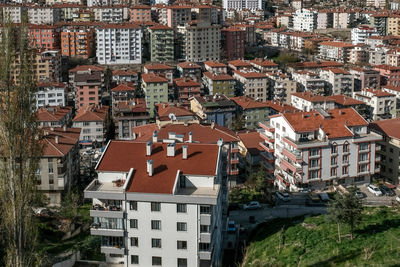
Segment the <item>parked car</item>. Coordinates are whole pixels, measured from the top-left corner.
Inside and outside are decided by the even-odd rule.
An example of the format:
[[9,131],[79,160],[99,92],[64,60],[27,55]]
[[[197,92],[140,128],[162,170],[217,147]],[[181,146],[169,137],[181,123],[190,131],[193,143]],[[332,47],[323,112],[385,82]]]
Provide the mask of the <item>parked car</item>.
[[355,194],[356,198],[361,199],[366,197],[366,196],[363,192],[359,191],[356,191]]
[[291,200],[291,198],[289,194],[290,193],[285,192],[281,192],[277,191],[276,194],[277,198],[279,198],[281,200],[286,202]]
[[379,188],[372,184],[369,184],[368,187],[367,187],[370,192],[376,196],[381,196],[383,195]]
[[309,197],[313,202],[319,202],[320,200],[320,198],[318,194],[316,193],[311,193],[310,192]]
[[400,196],[396,196],[395,200],[400,203]]
[[260,209],[262,208],[260,204],[258,204],[260,203],[256,201],[252,201],[249,203],[244,205],[243,209],[246,210],[253,210]]
[[228,233],[235,233],[236,231],[236,226],[234,221],[232,220],[230,221],[228,221],[227,230]]
[[395,196],[396,195],[394,191],[385,185],[380,185],[379,188],[383,195],[391,196]]
[[330,200],[329,195],[327,193],[321,192],[323,193],[319,193],[319,197],[322,201],[326,202]]

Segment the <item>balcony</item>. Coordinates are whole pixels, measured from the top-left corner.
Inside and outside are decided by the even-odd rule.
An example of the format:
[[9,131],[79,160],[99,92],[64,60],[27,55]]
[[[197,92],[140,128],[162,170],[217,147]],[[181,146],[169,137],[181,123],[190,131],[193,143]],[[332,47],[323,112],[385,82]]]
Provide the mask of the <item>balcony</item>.
[[239,158],[237,157],[232,157],[234,158],[230,158],[230,164],[238,164],[239,162]]
[[103,246],[102,244],[101,249],[101,253],[110,254],[115,254],[124,255],[125,253],[125,249],[124,247],[112,246]]
[[382,148],[381,145],[376,145],[376,149],[374,150],[378,151],[381,151]]
[[260,142],[259,144],[263,149],[269,153],[273,153],[272,154],[275,152],[274,148],[269,147],[269,145],[264,142]]
[[239,170],[238,169],[234,169],[230,171],[230,175],[238,175],[239,174]]
[[103,207],[99,205],[94,205],[90,210],[90,216],[93,217],[98,217],[117,218],[124,218],[124,214],[123,210],[119,207],[111,206]]
[[200,260],[211,260],[211,252],[209,251],[199,251],[199,256]]
[[274,137],[269,136],[261,132],[260,133],[260,137],[262,138],[267,142],[271,144],[273,144],[275,140]]
[[284,179],[284,176],[280,174],[276,174],[276,178],[286,186],[290,186],[290,183]]
[[291,163],[284,159],[282,159],[281,162],[281,167],[286,171],[288,169],[292,171],[294,173],[302,173],[302,166],[296,163]]
[[273,133],[275,130],[275,128],[270,125],[269,126],[269,122],[259,122],[258,125],[262,128],[269,132]]
[[58,189],[62,189],[60,190],[64,189],[65,184],[65,180],[62,176],[62,178],[58,178]]
[[203,225],[210,225],[211,223],[211,214],[200,214],[200,224]]
[[84,197],[87,198],[107,199],[118,200],[123,200],[124,196],[125,195],[121,194],[123,191],[123,187],[125,180],[118,180],[111,182],[105,182],[103,183],[98,181],[98,179],[94,179],[87,187],[84,191]]
[[271,163],[273,163],[275,160],[274,156],[270,153],[268,153],[264,151],[265,152],[262,152],[260,153],[261,157],[265,159],[267,161]]
[[318,139],[314,139],[310,140],[309,139],[294,141],[296,140],[291,139],[288,137],[283,137],[282,140],[288,144],[298,149],[310,148],[317,147],[324,147],[329,145],[329,142],[327,141],[323,141]]
[[200,233],[200,242],[205,243],[211,243],[211,233]]
[[283,155],[287,157],[293,161],[298,162],[296,163],[301,163],[302,161],[302,155],[300,151],[296,150],[290,150],[286,148],[284,148],[282,152]]
[[104,236],[124,237],[124,230],[122,229],[114,229],[102,228],[95,226],[94,225],[93,227],[94,223],[90,229],[91,235]]

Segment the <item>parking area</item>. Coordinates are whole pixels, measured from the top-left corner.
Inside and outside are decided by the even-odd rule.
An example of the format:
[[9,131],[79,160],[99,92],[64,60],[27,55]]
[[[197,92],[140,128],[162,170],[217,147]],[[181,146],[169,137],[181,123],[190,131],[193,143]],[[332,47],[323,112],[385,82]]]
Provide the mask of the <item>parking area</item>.
[[[358,187],[361,192],[365,194],[366,197],[362,199],[362,203],[365,205],[380,206],[382,205],[389,206],[397,205],[399,203],[395,200],[396,196],[385,196],[387,195],[381,196],[377,196],[372,193],[368,190],[367,185],[363,185]],[[395,191],[396,195],[400,195],[400,191],[397,189],[393,191]]]

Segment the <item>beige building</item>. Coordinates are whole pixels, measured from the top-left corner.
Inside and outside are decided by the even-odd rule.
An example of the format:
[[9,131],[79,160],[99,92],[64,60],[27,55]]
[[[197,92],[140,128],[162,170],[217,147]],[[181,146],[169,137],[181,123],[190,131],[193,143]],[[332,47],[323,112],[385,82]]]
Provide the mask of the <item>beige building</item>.
[[400,15],[396,14],[391,14],[387,19],[387,35],[389,35],[400,36]]
[[221,25],[212,25],[208,22],[203,22],[193,21],[183,26],[178,26],[178,32],[180,35],[180,48],[182,53],[180,56],[187,61],[198,62],[203,62],[209,60],[220,60],[220,49],[221,29]]
[[268,83],[269,87],[268,91],[272,93],[272,98],[274,101],[278,101],[285,104],[290,104],[291,102],[291,97],[293,93],[296,93],[297,87],[297,82],[293,80],[287,75],[283,73],[266,73],[266,74],[268,78]]
[[383,135],[383,140],[378,143],[380,146],[380,150],[377,151],[377,155],[381,168],[381,177],[388,181],[397,185],[399,183],[400,175],[400,118],[384,120],[372,123],[371,126],[372,130],[376,131]]
[[234,71],[233,77],[239,82],[237,82],[238,90],[245,96],[247,96],[259,101],[266,101],[268,98],[268,79],[266,74],[257,72],[253,70],[247,70]]

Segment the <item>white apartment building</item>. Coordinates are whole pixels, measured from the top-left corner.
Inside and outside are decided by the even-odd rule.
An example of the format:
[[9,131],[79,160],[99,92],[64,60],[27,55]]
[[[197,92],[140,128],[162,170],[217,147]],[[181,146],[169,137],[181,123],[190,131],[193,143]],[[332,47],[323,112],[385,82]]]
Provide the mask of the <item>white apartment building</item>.
[[326,84],[325,80],[320,77],[316,74],[312,72],[306,71],[298,71],[292,73],[293,80],[297,82],[299,87],[300,91],[307,91],[311,92],[315,94],[325,94],[326,88]]
[[2,6],[2,19],[3,23],[5,22],[8,17],[9,17],[12,22],[15,23],[21,23],[22,19],[22,15],[23,11],[26,11],[26,7],[25,7],[21,5],[15,5],[9,4],[11,5],[6,5]]
[[94,12],[96,22],[97,21],[98,21],[106,23],[122,23],[123,21],[128,19],[128,13],[127,9],[124,13],[124,7],[113,7],[103,6],[105,7],[101,7],[91,8]]
[[48,6],[44,6],[34,5],[35,6],[30,6],[28,9],[28,17],[29,23],[36,24],[54,24],[60,21],[61,17],[61,9]]
[[297,9],[293,14],[293,30],[298,31],[303,31],[312,32],[317,26],[317,15],[318,13],[309,9]]
[[327,88],[330,93],[334,95],[342,94],[351,96],[354,90],[354,78],[352,74],[345,70],[340,68],[324,68],[320,73],[320,77],[327,82],[328,88]]
[[373,49],[371,49],[368,51],[369,55],[369,61],[368,63],[372,65],[379,65],[386,64],[387,62],[387,54],[389,50],[388,48],[382,47],[377,47]]
[[305,188],[323,190],[335,185],[342,184],[347,185],[365,183],[369,183],[373,174],[379,172],[379,168],[376,164],[376,150],[380,149],[376,142],[382,139],[380,135],[368,131],[368,123],[353,108],[314,111],[278,114],[270,117],[270,121],[260,123],[261,131],[267,138],[259,144],[266,152],[275,157],[275,184],[278,188],[293,191],[298,191]]
[[102,237],[101,252],[105,254],[107,264],[118,263],[124,266],[221,266],[222,230],[226,227],[222,221],[222,208],[228,201],[222,189],[221,139],[217,144],[197,144],[191,143],[177,144],[171,139],[169,143],[153,142],[110,141],[96,167],[98,178],[92,181],[84,192],[85,198],[93,198],[93,206],[90,213],[94,220],[90,234]]
[[240,10],[247,9],[252,11],[259,10],[263,10],[264,8],[264,1],[262,0],[223,0],[223,9],[225,10],[229,10],[231,9],[236,10]]
[[298,92],[300,93],[296,93],[292,94],[291,99],[291,105],[299,110],[305,111],[309,111],[318,109],[318,108],[326,110],[334,109],[335,107],[335,103],[333,99],[328,99],[330,98],[325,96],[319,95],[313,95],[312,93],[308,92]]
[[333,12],[333,28],[338,29],[347,29],[349,25],[351,25],[355,20],[355,13],[353,12],[348,12],[344,10],[344,12],[336,11],[338,12]]
[[51,83],[40,83],[37,85],[38,89],[35,94],[36,94],[36,107],[37,109],[44,106],[65,106],[66,104],[66,85],[62,83],[53,82]]
[[378,36],[378,34],[375,28],[365,25],[361,25],[361,26],[354,28],[351,31],[351,39],[353,44],[365,44],[367,38],[371,37],[372,36]]
[[360,91],[353,93],[353,97],[357,100],[362,101],[370,107],[370,115],[371,115],[370,119],[375,120],[387,119],[391,119],[396,112],[396,95],[390,93],[386,91],[369,89],[364,89]]
[[193,21],[188,23],[184,26],[178,26],[178,31],[180,34],[182,45],[181,49],[182,51],[182,56],[186,61],[195,62],[202,62],[210,60],[219,60],[220,58],[221,25],[213,25],[209,22],[203,22]]
[[354,47],[354,45],[350,43],[341,42],[337,41],[329,41],[325,42],[321,42],[320,44],[319,53],[319,58],[329,60],[341,62],[346,63],[348,62],[350,56],[350,52]]
[[329,12],[325,10],[319,10],[317,16],[317,29],[325,29],[332,28],[333,18],[333,13]]
[[97,60],[99,64],[142,64],[142,30],[138,24],[124,23],[126,24],[106,24],[96,29],[96,45],[97,43],[96,52]]

